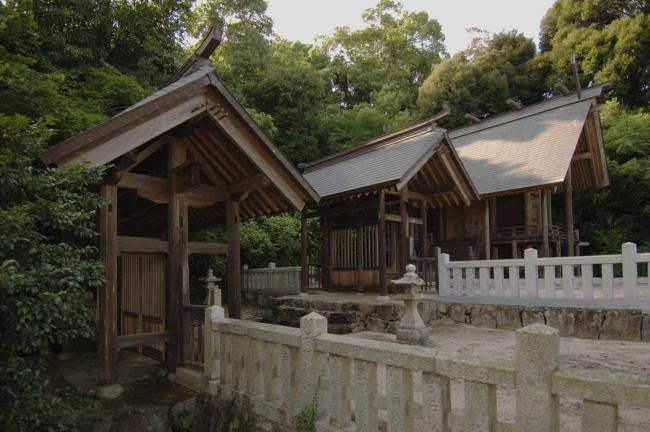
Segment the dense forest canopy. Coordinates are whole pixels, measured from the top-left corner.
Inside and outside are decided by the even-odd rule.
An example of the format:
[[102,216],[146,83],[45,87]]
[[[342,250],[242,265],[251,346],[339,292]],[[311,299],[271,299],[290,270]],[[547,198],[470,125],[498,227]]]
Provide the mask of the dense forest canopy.
[[[650,2],[642,0],[558,0],[541,20],[539,46],[516,30],[492,34],[474,28],[475,38],[468,48],[451,56],[445,49],[444,30],[434,16],[405,9],[398,1],[382,0],[363,14],[364,26],[355,31],[343,26],[309,44],[283,39],[274,33],[265,0],[164,0],[142,1],[93,0],[17,0],[0,3],[0,112],[8,115],[21,114],[33,120],[45,121],[52,132],[48,143],[57,142],[106,119],[163,85],[179,65],[191,54],[191,43],[213,25],[223,28],[223,42],[211,58],[217,72],[275,143],[295,163],[310,161],[357,144],[386,131],[392,131],[448,108],[452,112],[441,124],[449,129],[464,124],[465,112],[484,118],[507,110],[506,98],[528,104],[553,96],[556,80],[574,88],[570,59],[573,52],[577,54],[583,87],[592,82],[611,82],[612,87],[603,120],[612,187],[579,195],[577,213],[579,226],[592,243],[590,252],[612,252],[623,239],[649,245],[650,231],[644,222],[650,200],[643,184],[648,153],[648,106],[650,95]],[[270,247],[267,262],[276,258]],[[266,264],[252,258],[252,265]]]
[[[464,124],[464,112],[484,118],[506,110],[508,97],[527,104],[553,96],[556,81],[574,88],[570,54],[576,52],[582,84],[611,81],[612,90],[601,114],[611,182],[608,188],[576,194],[576,223],[590,243],[589,253],[617,252],[622,241],[634,241],[644,249],[650,248],[650,47],[650,0],[557,0],[541,20],[539,46],[515,29],[492,35],[475,28],[476,37],[468,48],[450,56],[445,47],[444,30],[434,15],[405,9],[398,1],[380,0],[363,14],[364,26],[356,30],[342,27],[310,44],[283,39],[274,33],[266,0],[4,0],[0,3],[0,199],[0,311],[3,339],[0,363],[0,391],[13,393],[23,406],[3,398],[0,430],[35,430],[50,414],[61,410],[62,399],[44,394],[37,380],[13,379],[38,375],[43,365],[25,359],[43,346],[67,336],[89,333],[81,292],[101,282],[100,265],[92,259],[96,251],[57,240],[92,236],[98,199],[88,186],[100,178],[100,172],[83,167],[55,172],[44,168],[34,160],[40,149],[71,136],[114,115],[163,85],[192,52],[191,44],[213,25],[222,27],[224,40],[211,59],[217,72],[268,135],[294,163],[307,162],[425,118],[447,108],[452,112],[441,125],[451,128]],[[270,261],[283,265],[297,264],[299,223],[295,215],[283,215],[242,224],[242,260],[252,266],[263,266]],[[222,234],[217,230],[192,235],[214,238]]]

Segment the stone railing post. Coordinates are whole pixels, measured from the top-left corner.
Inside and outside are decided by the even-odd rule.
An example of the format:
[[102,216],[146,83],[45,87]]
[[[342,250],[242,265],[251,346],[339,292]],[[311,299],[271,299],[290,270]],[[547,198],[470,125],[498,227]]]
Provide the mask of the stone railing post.
[[328,333],[328,323],[326,318],[315,312],[312,312],[300,319],[301,344],[300,351],[300,364],[299,387],[300,389],[299,400],[302,405],[307,405],[314,401],[316,397],[318,389],[318,372],[314,360],[314,342],[315,338]]
[[206,290],[206,298],[204,303],[209,306],[217,305],[218,306],[222,306],[221,291],[217,283],[222,280],[215,276],[212,269],[208,269],[207,275],[203,278],[199,279],[204,282],[204,286]]
[[415,265],[410,264],[406,266],[406,272],[401,279],[391,281],[392,284],[403,287],[405,293],[395,296],[404,301],[405,306],[405,310],[396,332],[397,339],[421,344],[429,339],[429,333],[421,317],[417,308],[417,301],[420,300],[422,295],[420,291],[425,282],[417,276]]
[[626,303],[632,303],[637,296],[637,278],[638,274],[636,258],[637,250],[636,244],[631,242],[627,242],[622,245],[622,273],[624,293],[624,299]]
[[267,274],[266,290],[273,290],[276,288],[275,283],[275,275],[276,263],[270,262],[268,265]]
[[537,281],[538,277],[537,268],[536,264],[537,264],[538,253],[536,249],[529,248],[524,251],[524,269],[525,279],[526,295],[529,299],[538,297],[537,285]]
[[216,305],[205,308],[204,341],[204,373],[208,381],[206,389],[208,393],[213,395],[217,394],[219,382],[220,360],[224,354],[218,351],[221,346],[220,334],[212,330],[212,321],[225,317],[225,311],[223,307]]
[[558,330],[539,323],[535,323],[515,331],[515,374],[516,396],[516,432],[559,432],[559,398],[551,392],[552,376],[559,366],[559,335]]
[[447,266],[450,260],[448,254],[442,253],[438,255],[437,265],[438,263],[438,284],[439,282],[438,291],[439,295],[445,295],[449,294],[449,277],[448,273]]

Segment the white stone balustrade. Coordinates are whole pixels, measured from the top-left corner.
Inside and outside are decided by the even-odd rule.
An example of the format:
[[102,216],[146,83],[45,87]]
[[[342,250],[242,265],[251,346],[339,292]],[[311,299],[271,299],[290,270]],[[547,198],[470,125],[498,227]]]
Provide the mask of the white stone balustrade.
[[452,303],[581,308],[650,310],[650,253],[638,253],[635,243],[624,243],[620,255],[539,258],[536,249],[526,249],[522,259],[451,261],[448,254],[440,254],[438,261],[438,300]]
[[[314,313],[302,317],[300,329],[223,318],[223,309],[214,305],[206,310],[206,323],[210,340],[206,341],[205,374],[208,379],[207,391],[227,401],[237,398],[246,402],[255,414],[289,431],[295,429],[295,420],[302,409],[315,402],[317,410],[317,431],[377,431],[385,425],[387,431],[426,431],[449,432],[452,424],[462,424],[465,431],[475,432],[501,430],[544,432],[559,431],[559,397],[568,396],[583,400],[582,431],[616,431],[619,405],[650,407],[650,378],[602,371],[559,367],[559,338],[556,330],[541,324],[534,324],[515,332],[515,359],[510,362],[441,351],[432,348],[328,334],[326,318]],[[497,389],[511,389],[515,391],[516,415],[514,424],[501,423],[497,417]],[[465,411],[461,418],[451,418],[450,379],[464,382]]]

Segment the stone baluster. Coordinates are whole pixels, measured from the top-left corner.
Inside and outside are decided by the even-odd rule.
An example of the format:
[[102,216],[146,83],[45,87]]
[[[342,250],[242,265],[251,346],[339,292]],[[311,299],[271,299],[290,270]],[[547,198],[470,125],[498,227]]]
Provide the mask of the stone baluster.
[[355,369],[354,390],[355,412],[355,425],[357,431],[374,431],[378,430],[377,382],[377,367],[376,363],[360,360],[354,360]]
[[406,272],[402,278],[397,280],[392,280],[391,283],[400,287],[403,289],[403,293],[395,297],[403,300],[405,305],[405,310],[397,330],[397,339],[415,343],[422,344],[429,339],[429,333],[417,309],[417,301],[421,299],[423,295],[420,292],[425,282],[415,274],[416,267],[412,264],[406,265]]
[[422,411],[423,429],[432,432],[449,432],[448,424],[451,413],[451,404],[450,381],[448,377],[438,375],[431,372],[423,372],[422,377]]
[[350,359],[336,355],[330,355],[329,360],[329,391],[330,425],[338,430],[345,430],[351,427],[351,412],[350,389],[350,368],[351,364]]
[[552,393],[551,383],[553,374],[559,368],[559,337],[558,330],[539,323],[535,323],[515,331],[515,374],[516,396],[516,430],[520,432],[554,432],[559,430],[559,398]]
[[315,339],[319,336],[327,334],[327,319],[315,312],[312,312],[301,318],[300,323],[301,338],[300,357],[300,399],[302,404],[306,405],[314,401],[317,395],[318,381],[318,372],[314,361],[316,354],[314,350]]
[[413,374],[412,370],[386,365],[386,372],[387,404],[387,432],[393,432],[414,431]]
[[496,386],[484,383],[472,381],[465,381],[465,432],[492,432],[495,430],[497,417],[496,404]]

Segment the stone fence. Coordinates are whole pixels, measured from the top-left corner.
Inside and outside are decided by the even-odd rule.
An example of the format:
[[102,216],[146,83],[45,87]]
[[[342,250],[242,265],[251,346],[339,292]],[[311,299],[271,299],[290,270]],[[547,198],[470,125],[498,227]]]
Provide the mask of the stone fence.
[[539,258],[535,249],[525,249],[524,259],[517,259],[450,262],[448,254],[441,254],[438,262],[439,284],[439,301],[458,303],[576,308],[617,309],[650,310],[650,290],[648,272],[650,253],[638,253],[635,243],[624,243],[620,255],[610,255],[570,257]]
[[[460,421],[465,431],[512,431],[547,432],[559,430],[559,397],[567,396],[582,399],[582,431],[617,431],[619,405],[650,408],[650,382],[649,378],[604,371],[559,367],[559,338],[557,330],[542,324],[533,324],[515,332],[515,358],[511,361],[498,361],[424,347],[327,334],[327,319],[313,312],[301,319],[300,329],[224,318],[223,309],[215,305],[206,309],[205,375],[207,379],[205,390],[225,401],[236,399],[266,423],[265,430],[295,430],[296,419],[305,407],[314,406],[316,411],[316,429],[320,431],[378,431],[384,424],[387,432],[418,431],[448,431]],[[515,424],[500,422],[497,418],[497,389],[511,389],[516,395]],[[460,420],[451,418],[450,383],[452,379],[464,382],[464,414]]]

